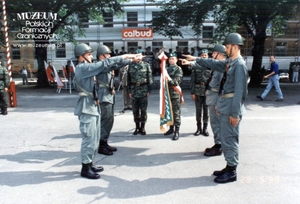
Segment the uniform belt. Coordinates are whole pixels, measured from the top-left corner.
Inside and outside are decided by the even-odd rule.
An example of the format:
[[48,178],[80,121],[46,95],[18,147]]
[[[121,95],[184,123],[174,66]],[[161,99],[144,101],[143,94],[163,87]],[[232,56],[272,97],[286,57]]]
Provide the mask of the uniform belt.
[[234,93],[228,93],[226,94],[222,94],[221,97],[224,98],[230,98],[234,97]]
[[209,87],[208,86],[208,90],[215,92],[219,92],[219,90],[215,88]]
[[90,96],[88,94],[83,92],[79,92],[79,96]]
[[131,85],[138,86],[142,86],[148,84],[146,83],[137,82],[135,83],[131,83]]

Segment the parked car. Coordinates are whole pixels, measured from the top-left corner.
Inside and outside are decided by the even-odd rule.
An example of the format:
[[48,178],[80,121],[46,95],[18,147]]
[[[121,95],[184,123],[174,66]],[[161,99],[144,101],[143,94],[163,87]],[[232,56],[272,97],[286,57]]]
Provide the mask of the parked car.
[[287,69],[281,69],[283,70],[279,70],[279,81],[282,82],[289,82],[290,81],[289,76],[289,70]]

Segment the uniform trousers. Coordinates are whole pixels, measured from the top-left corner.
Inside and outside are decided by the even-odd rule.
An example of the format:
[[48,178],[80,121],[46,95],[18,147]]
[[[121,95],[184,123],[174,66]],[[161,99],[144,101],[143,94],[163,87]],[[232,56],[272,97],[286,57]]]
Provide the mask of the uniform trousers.
[[269,78],[268,84],[266,88],[262,94],[261,97],[264,99],[269,92],[273,86],[274,86],[278,95],[279,100],[280,99],[283,99],[283,95],[280,88],[279,83],[279,78],[278,74],[276,74],[274,75]]
[[100,137],[100,123],[101,117],[100,119],[100,114],[97,116],[86,114],[82,114],[78,116],[80,122],[79,127],[80,131],[82,135],[81,154],[81,159],[83,164],[93,163],[92,162],[95,156],[96,152],[98,148]]
[[100,103],[101,113],[101,140],[106,141],[107,141],[110,135],[110,133],[112,129],[114,122],[114,104],[107,102],[102,102]]
[[210,123],[212,130],[214,134],[214,143],[217,144],[221,144],[220,131],[220,116],[216,114],[215,105],[209,105],[208,107],[210,119]]
[[0,107],[8,107],[8,96],[7,92],[3,91],[0,91]]
[[232,126],[229,121],[229,116],[231,115],[224,114],[220,114],[220,128],[222,149],[224,153],[225,159],[227,161],[227,165],[230,166],[234,166],[238,165],[239,159],[239,153],[238,149],[239,139],[239,128],[242,117],[240,115],[238,125],[235,127]]
[[145,97],[137,98],[132,98],[132,109],[134,118],[134,122],[137,122],[146,123],[147,119],[147,113],[148,99],[146,95]]
[[180,98],[171,98],[172,108],[173,113],[174,125],[179,127],[181,124],[181,107]]
[[292,82],[294,82],[298,83],[298,78],[299,72],[293,72],[293,77]]
[[[208,106],[206,104],[206,97],[204,96],[196,95],[195,105],[196,107],[196,119],[197,123],[201,124],[201,117],[203,117],[203,120],[204,123],[208,123]],[[202,109],[203,111],[203,116],[202,115]]]

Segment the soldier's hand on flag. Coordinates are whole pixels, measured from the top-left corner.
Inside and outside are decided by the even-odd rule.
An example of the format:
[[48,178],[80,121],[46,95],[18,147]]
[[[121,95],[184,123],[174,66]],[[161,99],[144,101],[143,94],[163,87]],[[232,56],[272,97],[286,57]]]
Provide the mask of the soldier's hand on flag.
[[7,92],[8,92],[8,88],[4,88],[4,91]]

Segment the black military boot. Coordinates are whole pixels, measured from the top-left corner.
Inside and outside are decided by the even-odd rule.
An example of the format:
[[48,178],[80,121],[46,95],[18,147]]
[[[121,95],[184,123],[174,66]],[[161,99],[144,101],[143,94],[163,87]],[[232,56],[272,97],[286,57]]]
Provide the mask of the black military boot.
[[139,133],[140,127],[140,123],[139,122],[135,122],[136,126],[136,128],[133,134],[133,135],[137,135]]
[[205,136],[209,136],[209,134],[207,130],[208,123],[204,123],[202,134]]
[[178,140],[179,138],[179,126],[175,126],[175,130],[174,135],[172,139],[173,140]]
[[94,172],[91,167],[92,167],[92,163],[87,163],[89,164],[82,164],[81,176],[89,179],[99,179],[100,177],[100,175]]
[[237,166],[229,166],[227,165],[224,170],[219,171],[215,171],[214,174],[214,175],[218,176],[214,179],[214,182],[219,183],[224,183],[233,182],[237,180],[236,169]]
[[117,148],[115,147],[110,146],[107,142],[108,141],[103,141],[103,144],[106,149],[110,151],[117,151]]
[[201,130],[201,122],[199,123],[197,123],[197,129],[195,133],[194,132],[194,136],[198,136],[202,133]]
[[111,150],[107,149],[105,145],[107,143],[103,140],[100,140],[98,151],[98,154],[101,154],[109,156],[113,155],[113,152]]
[[96,172],[94,173],[99,172],[105,171],[103,170],[105,169],[101,166],[97,166],[93,164],[92,164],[91,168],[93,172]]
[[1,110],[2,113],[0,114],[7,115],[8,114],[7,109],[7,107],[2,107]]
[[215,144],[214,146],[210,148],[206,148],[205,151],[204,155],[207,156],[217,156],[222,154],[221,144]]
[[174,125],[170,126],[169,130],[165,133],[163,134],[166,135],[170,135],[174,133],[174,126],[172,126]]
[[145,123],[141,123],[141,127],[139,133],[142,135],[146,135],[145,127]]

